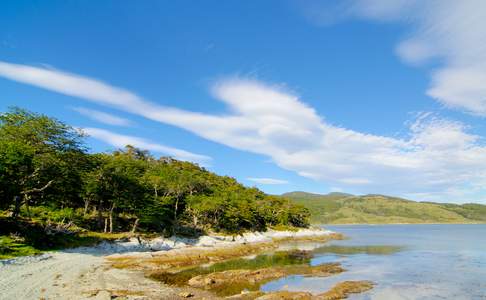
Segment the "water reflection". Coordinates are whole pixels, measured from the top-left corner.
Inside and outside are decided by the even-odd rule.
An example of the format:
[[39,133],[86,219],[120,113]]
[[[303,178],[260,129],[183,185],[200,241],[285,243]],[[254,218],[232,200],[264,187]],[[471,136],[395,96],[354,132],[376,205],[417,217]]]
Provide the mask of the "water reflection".
[[[267,291],[279,290],[284,288],[293,291],[309,291],[315,293],[320,293],[329,289],[336,283],[347,280],[371,280],[377,284],[373,290],[364,294],[352,295],[350,299],[480,299],[486,299],[486,225],[392,225],[370,226],[341,226],[325,227],[345,234],[351,239],[340,241],[334,241],[330,244],[316,249],[311,264],[319,264],[324,261],[339,260],[347,271],[328,278],[307,278],[300,276],[293,276],[270,282],[262,286],[262,290]],[[388,246],[369,246],[371,245],[390,245]]]
[[[225,261],[208,265],[195,267],[175,273],[172,273],[164,271],[151,273],[151,277],[167,284],[182,286],[186,284],[192,278],[199,275],[204,275],[212,273],[233,270],[253,270],[272,267],[296,265],[306,265],[310,266],[313,253],[309,251],[297,250],[289,250],[287,251],[279,251],[262,254],[254,256],[240,258]],[[218,288],[215,292],[219,295],[225,296],[239,293],[243,290],[248,290],[250,291],[259,290],[260,286],[269,280],[261,282],[253,282],[242,284],[234,284]]]
[[312,251],[315,254],[324,254],[329,253],[345,255],[361,254],[376,255],[387,255],[395,253],[400,251],[405,248],[402,246],[373,245],[367,246],[357,246],[335,245],[328,245],[320,247]]

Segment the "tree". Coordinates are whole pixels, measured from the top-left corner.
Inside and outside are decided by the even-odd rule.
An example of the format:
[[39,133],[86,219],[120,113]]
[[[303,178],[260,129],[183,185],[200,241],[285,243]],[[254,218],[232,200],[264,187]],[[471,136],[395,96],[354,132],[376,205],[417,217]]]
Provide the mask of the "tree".
[[[48,212],[41,213],[49,219],[58,210],[66,208],[79,220],[93,228],[101,229],[105,231],[126,230],[136,231],[139,226],[145,229],[172,229],[173,234],[187,229],[191,231],[212,230],[236,233],[245,230],[263,230],[268,226],[282,225],[308,226],[309,213],[305,208],[293,204],[287,199],[267,195],[255,188],[247,188],[231,177],[219,176],[192,163],[165,157],[156,159],[147,151],[129,145],[112,153],[88,154],[82,143],[83,133],[53,118],[20,109],[14,108],[0,115],[0,209],[12,210],[12,215],[17,216],[24,205],[29,216],[40,211],[28,208],[34,206],[45,206]],[[97,218],[89,212],[97,213],[98,226],[94,225]],[[83,216],[78,215],[84,211]]]
[[173,214],[172,219],[173,230],[175,231],[179,225],[179,215],[186,209],[186,205],[185,201],[186,197],[194,195],[198,193],[202,193],[207,190],[206,171],[191,163],[174,160],[166,158],[163,158],[152,164],[145,176],[145,181],[153,191],[154,200],[159,202],[163,206],[171,208]]
[[104,231],[114,232],[114,215],[118,213],[127,213],[135,216],[135,219],[132,231],[135,231],[145,204],[145,188],[141,180],[146,170],[148,157],[142,157],[137,155],[134,147],[128,146],[125,151],[119,150],[110,155],[101,155],[97,157],[98,163],[98,167],[88,174],[85,181],[85,197],[94,202],[98,210],[100,220],[102,212],[108,212],[108,216],[105,220]]
[[309,225],[309,221],[310,213],[305,207],[291,203],[290,199],[276,196],[267,195],[258,201],[258,215],[264,218],[264,222],[269,225],[284,225],[300,227],[305,227]]
[[0,165],[3,165],[0,169],[0,186],[11,186],[4,192],[8,202],[14,202],[13,216],[17,217],[21,205],[25,204],[27,208],[32,204],[43,199],[46,193],[50,192],[51,198],[56,198],[55,190],[62,192],[61,197],[57,196],[58,199],[66,198],[73,199],[79,194],[80,188],[79,184],[74,180],[82,164],[78,161],[85,156],[84,149],[81,145],[82,134],[73,128],[55,119],[13,107],[11,111],[0,115]]
[[0,201],[1,199],[0,208],[7,209],[13,204],[15,205],[14,214],[16,216],[20,208],[21,198],[22,192],[28,190],[28,187],[33,185],[29,181],[33,179],[34,171],[33,159],[34,151],[30,146],[13,141],[0,140]]

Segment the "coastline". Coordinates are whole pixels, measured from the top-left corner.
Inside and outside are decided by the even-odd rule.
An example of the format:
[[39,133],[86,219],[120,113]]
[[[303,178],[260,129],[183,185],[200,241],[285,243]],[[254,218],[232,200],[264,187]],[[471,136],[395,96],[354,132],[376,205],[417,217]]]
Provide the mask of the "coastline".
[[[185,298],[180,296],[181,288],[169,286],[145,277],[142,270],[114,268],[107,259],[117,257],[146,258],[179,253],[197,252],[203,249],[231,249],[237,246],[246,248],[253,246],[258,251],[259,246],[275,241],[309,239],[319,238],[332,239],[336,233],[318,228],[293,231],[274,231],[245,233],[236,237],[216,235],[208,236],[203,236],[197,239],[190,239],[178,237],[166,238],[157,238],[150,240],[138,240],[134,238],[129,240],[111,243],[105,242],[93,247],[83,247],[48,253],[36,256],[22,257],[1,261],[0,266],[0,299],[109,299],[113,296],[125,294],[130,299],[141,299],[142,296],[151,299],[170,299]],[[207,292],[191,290],[192,294],[196,293],[207,296]]]
[[435,223],[338,223],[316,224],[312,224],[312,226],[361,226],[365,225],[374,226],[395,225],[482,225],[486,224],[486,222],[479,222],[457,223],[437,223],[433,222]]

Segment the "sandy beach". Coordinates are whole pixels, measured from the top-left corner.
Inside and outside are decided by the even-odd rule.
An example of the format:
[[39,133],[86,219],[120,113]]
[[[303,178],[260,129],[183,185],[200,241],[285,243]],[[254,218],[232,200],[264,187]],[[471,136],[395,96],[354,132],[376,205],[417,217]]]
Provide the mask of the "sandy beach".
[[298,231],[274,231],[247,233],[236,237],[222,236],[203,236],[197,239],[173,238],[158,238],[150,240],[139,240],[134,238],[129,240],[112,243],[103,243],[94,247],[84,247],[32,256],[0,261],[0,299],[111,299],[115,298],[126,299],[171,299],[184,298],[188,293],[193,294],[192,298],[207,298],[215,299],[213,295],[200,290],[189,290],[168,286],[145,277],[143,271],[112,268],[106,258],[122,255],[124,256],[143,257],[161,254],[179,253],[200,248],[229,247],[250,243],[261,243],[283,238],[297,238],[315,237],[332,234],[331,231],[315,229],[303,229]]

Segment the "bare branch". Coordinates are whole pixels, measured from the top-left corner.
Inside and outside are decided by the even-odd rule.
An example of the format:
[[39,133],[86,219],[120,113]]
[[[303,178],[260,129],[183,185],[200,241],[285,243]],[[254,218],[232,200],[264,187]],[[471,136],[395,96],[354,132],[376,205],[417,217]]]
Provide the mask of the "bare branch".
[[26,191],[22,191],[21,194],[25,195],[36,192],[41,192],[43,191],[51,185],[54,181],[55,180],[50,180],[47,184],[40,188],[34,188]]

